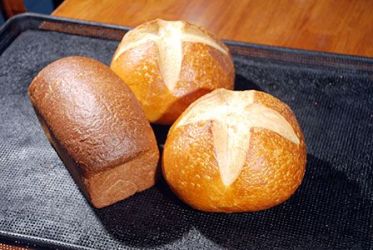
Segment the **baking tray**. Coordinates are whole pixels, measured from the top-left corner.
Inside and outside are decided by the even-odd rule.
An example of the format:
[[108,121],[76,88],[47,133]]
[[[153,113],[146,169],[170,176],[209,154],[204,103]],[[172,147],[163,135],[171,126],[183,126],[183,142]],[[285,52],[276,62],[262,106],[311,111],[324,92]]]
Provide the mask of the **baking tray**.
[[[81,194],[55,152],[45,137],[27,97],[27,87],[37,72],[49,63],[64,56],[73,55],[90,56],[108,64],[119,40],[129,28],[85,22],[32,14],[24,14],[11,19],[0,30],[0,241],[39,248],[112,249],[122,248],[239,249],[372,249],[373,231],[373,59],[367,58],[330,54],[231,42],[226,42],[233,52],[236,70],[236,89],[259,89],[277,96],[292,107],[303,129],[308,148],[307,168],[304,180],[297,192],[286,202],[272,209],[253,213],[229,214],[204,213],[193,210],[180,202],[162,181],[153,188],[114,205],[100,210],[92,208]],[[168,127],[154,126],[160,145],[164,140]]]

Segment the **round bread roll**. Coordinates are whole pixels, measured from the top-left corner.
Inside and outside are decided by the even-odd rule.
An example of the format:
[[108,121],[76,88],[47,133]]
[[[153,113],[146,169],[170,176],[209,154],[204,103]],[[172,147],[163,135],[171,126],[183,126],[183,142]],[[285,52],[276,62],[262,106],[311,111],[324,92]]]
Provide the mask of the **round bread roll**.
[[145,23],[130,31],[124,36],[112,59],[111,68],[132,90],[142,105],[146,115],[150,122],[162,124],[172,124],[190,104],[201,96],[215,89],[220,88],[232,89],[234,84],[234,67],[231,56],[227,47],[204,29],[195,25],[182,21],[166,21],[157,19],[152,21]]
[[171,188],[181,200],[198,210],[213,212],[239,212],[263,210],[274,206],[285,201],[294,193],[301,182],[305,173],[306,155],[306,147],[303,134],[294,114],[288,106],[273,96],[259,91],[234,91],[218,89],[202,97],[193,103],[179,118],[170,129],[165,145],[163,156],[163,174]]

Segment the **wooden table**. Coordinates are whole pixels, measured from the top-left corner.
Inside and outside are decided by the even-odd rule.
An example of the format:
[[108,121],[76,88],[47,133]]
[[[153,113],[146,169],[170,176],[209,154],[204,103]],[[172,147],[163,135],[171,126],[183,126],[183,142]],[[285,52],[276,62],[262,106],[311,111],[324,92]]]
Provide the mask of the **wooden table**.
[[105,0],[65,0],[53,13],[53,15],[129,26],[135,26],[145,21],[157,18],[172,19],[184,19],[203,26],[223,39],[236,40],[254,43],[331,52],[373,57],[373,0],[367,0]]

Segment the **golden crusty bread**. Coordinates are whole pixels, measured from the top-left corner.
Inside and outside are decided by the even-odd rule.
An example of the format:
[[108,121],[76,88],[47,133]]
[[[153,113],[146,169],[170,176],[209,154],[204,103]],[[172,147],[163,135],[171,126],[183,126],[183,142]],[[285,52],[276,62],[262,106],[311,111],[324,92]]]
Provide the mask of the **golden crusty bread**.
[[142,105],[148,119],[152,122],[163,124],[172,124],[185,109],[195,100],[201,96],[215,89],[220,88],[232,89],[234,82],[234,68],[231,56],[227,47],[204,29],[192,24],[182,21],[166,21],[158,19],[145,23],[130,31],[123,37],[113,57],[111,64],[111,69],[124,80],[132,90]]
[[146,189],[154,185],[159,153],[154,134],[140,105],[131,91],[107,66],[95,60],[83,57],[73,56],[58,60],[45,67],[34,79],[29,87],[29,96],[47,137],[56,150],[74,178],[93,205],[98,208],[104,207],[126,198],[135,193]]
[[220,89],[212,92],[195,101],[179,118],[170,129],[164,148],[163,159],[163,175],[171,188],[179,198],[194,208],[205,211],[214,212],[234,212],[255,211],[270,208],[288,199],[296,190],[304,177],[306,158],[306,148],[302,132],[292,111],[287,105],[269,94],[257,91],[233,91]]

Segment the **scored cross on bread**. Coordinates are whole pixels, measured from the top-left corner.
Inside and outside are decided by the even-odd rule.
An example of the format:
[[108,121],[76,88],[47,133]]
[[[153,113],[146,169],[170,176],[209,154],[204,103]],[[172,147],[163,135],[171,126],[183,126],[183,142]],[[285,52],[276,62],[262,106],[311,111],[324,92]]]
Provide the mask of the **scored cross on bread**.
[[114,55],[111,64],[111,68],[132,90],[141,104],[149,121],[164,124],[172,124],[192,102],[207,93],[218,88],[232,89],[234,82],[234,68],[232,59],[228,48],[211,34],[202,28],[184,21],[168,21],[157,19],[143,24],[125,34]]
[[120,45],[113,58],[115,60],[126,51],[137,47],[150,41],[154,42],[158,48],[160,60],[159,65],[162,76],[165,84],[170,91],[173,91],[179,79],[183,57],[183,50],[182,43],[184,42],[199,43],[208,45],[218,50],[228,56],[228,50],[209,36],[208,34],[190,25],[186,28],[186,23],[181,21],[176,21],[170,22],[158,19],[156,22],[158,26],[155,30],[153,26],[144,25],[139,27],[133,32],[130,31],[122,42],[123,46]]
[[293,194],[300,184],[304,176],[306,159],[306,149],[303,134],[294,114],[290,108],[278,99],[266,93],[254,90],[246,91],[233,91],[222,89],[218,89],[200,98],[188,107],[170,129],[164,146],[162,168],[165,179],[177,196],[192,207],[203,211],[218,212],[233,212],[256,211],[274,206],[286,200]]
[[231,91],[219,89],[200,98],[187,109],[177,124],[175,128],[190,124],[206,121],[212,121],[212,126],[213,142],[215,149],[215,153],[223,183],[228,186],[234,182],[238,177],[244,164],[251,136],[251,128],[267,129],[277,133],[296,144],[299,144],[299,140],[294,130],[287,120],[278,112],[259,103],[254,102],[255,91]]

